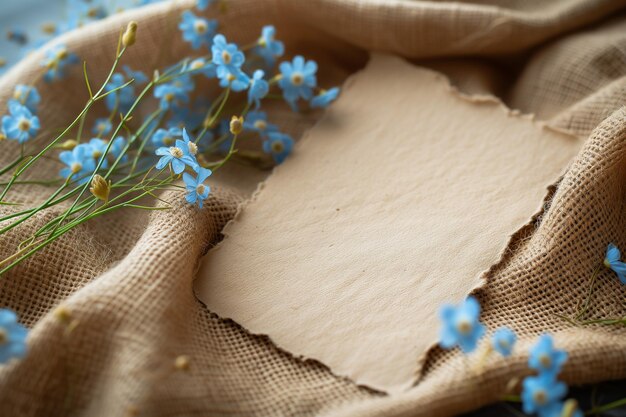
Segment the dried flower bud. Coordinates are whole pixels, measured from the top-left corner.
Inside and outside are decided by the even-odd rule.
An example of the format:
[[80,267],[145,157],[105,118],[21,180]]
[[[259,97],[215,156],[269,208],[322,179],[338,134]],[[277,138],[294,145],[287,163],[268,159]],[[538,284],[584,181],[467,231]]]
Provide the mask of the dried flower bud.
[[176,369],[183,371],[188,371],[189,369],[190,363],[190,359],[189,357],[185,355],[181,355],[176,358],[174,364]]
[[93,178],[91,182],[90,192],[97,198],[105,202],[105,204],[108,200],[111,187],[111,181],[106,181],[101,175],[97,174]]
[[78,142],[74,139],[69,139],[59,145],[58,147],[64,150],[71,150],[75,148],[77,146]]
[[5,66],[7,62],[6,59],[5,59],[1,57],[0,58],[0,68]]
[[0,130],[0,142],[5,140],[7,139],[6,135],[2,132]]
[[132,46],[135,43],[136,39],[136,34],[138,25],[136,21],[132,21],[128,23],[126,30],[123,35],[122,38],[122,44],[126,47]]
[[236,117],[238,116],[232,116],[230,123],[230,131],[233,135],[237,135],[241,133],[243,131],[243,127],[244,119],[242,116]]

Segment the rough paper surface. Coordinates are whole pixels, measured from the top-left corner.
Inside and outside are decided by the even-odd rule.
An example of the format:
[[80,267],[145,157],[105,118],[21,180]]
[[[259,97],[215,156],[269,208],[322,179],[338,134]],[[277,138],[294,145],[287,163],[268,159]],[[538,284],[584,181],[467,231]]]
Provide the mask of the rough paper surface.
[[395,392],[411,386],[419,357],[438,339],[438,309],[443,302],[458,302],[480,283],[481,274],[498,261],[511,235],[528,221],[542,204],[547,185],[556,180],[580,147],[577,139],[549,131],[528,118],[513,115],[495,100],[472,100],[451,90],[445,78],[435,72],[415,67],[395,57],[374,56],[366,69],[351,79],[338,102],[296,147],[294,155],[279,167],[225,231],[226,239],[206,256],[195,285],[198,297],[220,316],[231,318],[255,333],[267,334],[282,349],[326,363],[334,372],[380,390]]

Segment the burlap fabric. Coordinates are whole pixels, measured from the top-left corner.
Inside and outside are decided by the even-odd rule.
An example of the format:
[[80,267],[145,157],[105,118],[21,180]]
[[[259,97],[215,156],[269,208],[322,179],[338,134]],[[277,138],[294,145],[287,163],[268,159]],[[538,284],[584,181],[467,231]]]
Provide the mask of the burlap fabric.
[[[199,258],[220,238],[220,232],[250,188],[240,184],[240,171],[232,168],[218,183],[204,211],[180,205],[174,210],[153,213],[126,211],[85,225],[0,279],[0,305],[13,308],[31,329],[29,356],[0,369],[0,416],[60,416],[325,415],[329,416],[398,415],[450,416],[498,400],[512,376],[527,373],[523,353],[507,361],[494,358],[479,375],[470,371],[458,353],[432,349],[422,358],[415,358],[416,386],[404,395],[390,397],[337,377],[320,363],[301,360],[277,349],[267,338],[251,335],[235,323],[217,318],[193,296],[192,282]],[[626,15],[618,13],[626,1],[600,0],[435,2],[368,0],[229,0],[227,13],[220,15],[222,31],[243,44],[256,37],[263,24],[275,24],[288,49],[318,59],[323,84],[338,83],[366,62],[366,49],[396,53],[446,71],[462,89],[495,93],[513,108],[534,113],[558,127],[589,138],[564,178],[548,193],[544,211],[514,235],[503,259],[486,274],[484,287],[477,292],[484,309],[482,319],[491,327],[510,324],[520,335],[520,353],[542,332],[550,331],[571,355],[562,377],[572,384],[626,377],[626,331],[617,327],[575,328],[552,314],[573,314],[609,241],[626,249],[626,110],[620,109],[626,96]],[[66,43],[87,62],[93,84],[104,79],[119,31],[130,18],[140,22],[138,42],[124,61],[143,71],[170,63],[187,52],[175,33],[180,10],[192,3],[180,1],[174,5],[160,4],[113,17],[64,36]],[[87,99],[78,68],[70,81],[47,86],[40,82],[43,126],[51,130],[72,120]],[[593,301],[592,318],[626,316],[625,289],[609,272],[602,272]],[[17,82],[28,83],[37,77],[40,54],[32,54],[0,80],[0,111]],[[0,253],[3,258],[52,213],[43,213],[3,238]],[[295,135],[309,127],[314,120],[277,111],[272,116]],[[36,186],[19,186],[10,199],[26,202],[41,201],[46,190]],[[51,312],[63,303],[78,325],[70,332]],[[33,176],[56,176],[57,164],[47,160]],[[174,359],[187,354],[191,363],[188,372],[174,371]],[[11,160],[10,145],[1,143],[0,164]]]

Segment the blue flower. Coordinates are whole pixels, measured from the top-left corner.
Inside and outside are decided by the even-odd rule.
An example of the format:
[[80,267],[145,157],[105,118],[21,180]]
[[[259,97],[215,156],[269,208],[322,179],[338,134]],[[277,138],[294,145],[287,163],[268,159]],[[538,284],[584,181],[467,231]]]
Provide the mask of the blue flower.
[[554,349],[553,344],[553,340],[551,336],[547,334],[543,334],[535,345],[531,348],[528,363],[530,368],[534,369],[542,373],[553,375],[557,375],[560,371],[568,356],[565,351]]
[[531,376],[524,379],[522,385],[522,392],[521,396],[523,409],[526,414],[531,414],[537,412],[541,413],[547,411],[561,400],[567,394],[567,386],[562,382],[556,380],[554,375],[544,374],[537,376]]
[[176,78],[173,82],[163,84],[156,87],[154,91],[154,96],[160,99],[160,107],[164,110],[175,107],[179,107],[184,103],[189,103],[189,93],[195,88],[193,81],[189,75],[185,74]]
[[442,307],[440,314],[442,321],[442,327],[439,345],[445,349],[450,349],[458,345],[465,353],[469,353],[475,350],[477,343],[483,335],[485,331],[485,326],[479,322],[480,306],[478,302],[475,298],[470,296],[462,303],[458,306],[446,305]]
[[96,165],[102,158],[103,160],[101,168],[106,169],[108,166],[108,161],[103,158],[108,145],[108,142],[98,138],[94,138],[89,141],[90,153],[91,157],[96,161]]
[[7,138],[12,140],[16,140],[21,144],[34,137],[40,128],[40,123],[38,117],[33,115],[27,107],[13,101],[8,103],[9,111],[9,115],[2,116],[2,129]]
[[200,10],[206,10],[210,4],[212,4],[214,0],[197,0],[196,3],[196,7]]
[[100,118],[95,121],[95,123],[92,132],[95,135],[102,136],[106,135],[110,132],[112,128],[112,124],[108,118]]
[[220,85],[225,88],[229,86],[234,91],[243,91],[249,86],[250,82],[249,77],[240,69],[245,61],[245,56],[238,48],[236,44],[232,43],[229,44],[223,35],[219,34],[213,38],[212,53],[212,61],[217,67],[217,76],[220,80]]
[[212,170],[197,166],[197,175],[195,178],[191,175],[187,173],[183,173],[183,179],[187,190],[186,201],[191,204],[195,204],[197,202],[199,207],[202,208],[203,202],[208,196],[210,192],[210,187],[202,183],[212,174]]
[[129,79],[133,79],[134,81],[133,85],[140,85],[148,82],[148,77],[141,71],[135,71],[131,69],[128,65],[123,65],[123,69]]
[[604,260],[604,265],[608,268],[614,271],[617,275],[619,279],[622,284],[626,284],[626,263],[620,261],[621,255],[619,250],[612,242],[608,246],[605,259]]
[[73,177],[78,183],[83,184],[88,181],[95,170],[95,161],[92,155],[92,147],[87,144],[79,144],[71,151],[64,151],[59,154],[59,158],[67,167],[62,169],[60,172],[61,177],[65,178],[69,178]]
[[260,70],[256,70],[254,73],[250,83],[250,87],[248,93],[248,103],[252,103],[254,100],[257,110],[260,106],[260,100],[264,98],[268,94],[269,90],[269,86],[268,82],[263,79],[264,75],[264,71]]
[[316,76],[317,66],[316,62],[311,60],[307,62],[302,56],[296,56],[292,62],[282,62],[279,67],[281,73],[281,77],[278,82],[279,85],[283,91],[283,95],[285,99],[294,110],[297,110],[296,102],[300,97],[308,101],[313,97],[313,89],[317,84]]
[[[126,141],[124,137],[120,136],[114,139],[107,155],[109,162],[114,163],[124,150],[126,146]],[[128,155],[124,155],[120,160],[121,164],[128,160]]]
[[187,132],[187,130],[183,128],[182,132],[183,140],[176,140],[176,147],[182,149],[184,154],[190,157],[195,160],[196,156],[198,152],[198,147],[190,138]]
[[309,105],[313,108],[325,108],[337,98],[339,94],[340,90],[337,86],[328,90],[322,90],[321,93],[312,98]]
[[266,153],[271,154],[275,162],[279,164],[283,162],[290,153],[293,147],[293,139],[288,135],[283,133],[277,132],[269,132],[266,139],[263,144],[263,149]]
[[272,132],[278,132],[278,127],[275,125],[267,122],[267,113],[260,111],[252,111],[247,114],[244,123],[244,128],[248,130],[257,132],[261,137],[267,137],[268,134]]
[[14,91],[13,98],[9,101],[14,101],[25,106],[29,109],[32,114],[36,114],[38,106],[41,100],[41,96],[40,95],[35,87],[20,84],[16,86]]
[[29,331],[17,321],[17,315],[12,310],[6,309],[0,309],[0,363],[5,363],[14,358],[20,358],[24,357],[27,351],[26,339]]
[[214,35],[217,28],[217,21],[213,20],[210,20],[194,15],[191,11],[187,10],[182,13],[182,20],[179,25],[179,29],[182,31],[184,40],[191,43],[192,49],[197,49],[204,45],[209,45]]
[[258,45],[253,51],[264,59],[268,67],[273,67],[276,59],[284,54],[284,44],[280,41],[275,41],[275,30],[274,26],[265,26],[262,30],[262,34],[258,41]]
[[506,327],[503,327],[496,330],[493,335],[492,340],[492,344],[493,348],[503,356],[506,357],[510,356],[516,341],[516,335],[513,330]]
[[174,109],[172,117],[168,120],[166,124],[169,129],[174,128],[182,129],[186,127],[188,129],[192,131],[196,129],[201,125],[205,118],[205,112],[196,112],[191,110],[187,108],[178,107]]
[[198,166],[197,161],[184,152],[182,148],[175,146],[170,147],[163,147],[159,148],[155,151],[156,155],[161,156],[160,160],[156,163],[156,168],[160,170],[165,168],[167,165],[171,164],[171,169],[175,174],[179,174],[185,170],[185,166],[189,166],[194,169]]
[[70,65],[78,62],[78,58],[74,53],[69,53],[66,46],[62,44],[59,44],[49,49],[45,52],[42,64],[46,69],[44,76],[44,80],[47,82],[51,82],[64,77],[66,69]]
[[130,84],[120,89],[127,81],[122,73],[114,73],[105,87],[105,91],[108,92],[117,89],[117,90],[105,96],[105,102],[108,110],[113,111],[116,109],[122,112],[127,112],[135,101],[136,99],[134,86]]
[[151,139],[153,144],[158,147],[168,147],[173,146],[178,138],[182,136],[182,131],[178,128],[173,128],[167,129],[159,128],[154,134]]

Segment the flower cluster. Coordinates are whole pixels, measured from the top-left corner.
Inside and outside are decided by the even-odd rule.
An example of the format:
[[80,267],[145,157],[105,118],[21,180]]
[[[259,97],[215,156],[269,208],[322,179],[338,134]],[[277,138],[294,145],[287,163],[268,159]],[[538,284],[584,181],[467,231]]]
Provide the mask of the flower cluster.
[[120,136],[109,142],[98,138],[93,138],[87,143],[78,144],[71,150],[64,151],[59,154],[59,160],[67,166],[60,170],[60,177],[82,184],[89,180],[99,164],[101,169],[107,169],[110,163],[115,162],[119,157],[121,162],[127,161],[127,156],[123,154],[127,143],[124,137]]
[[[554,348],[553,341],[550,335],[544,334],[530,351],[528,362],[530,368],[538,371],[538,375],[526,377],[522,384],[523,388],[521,398],[524,412],[528,414],[537,414],[541,417],[561,417],[565,405],[563,399],[567,393],[567,386],[556,378],[567,358],[567,353]],[[485,325],[479,321],[480,311],[480,306],[477,300],[470,296],[457,306],[445,305],[441,308],[442,327],[439,345],[445,349],[451,349],[457,346],[466,354],[474,351],[486,331]],[[517,337],[514,331],[506,327],[501,327],[494,332],[485,351],[487,355],[492,351],[496,351],[504,357],[509,357],[513,352]],[[580,410],[575,407],[569,417],[582,417]]]

